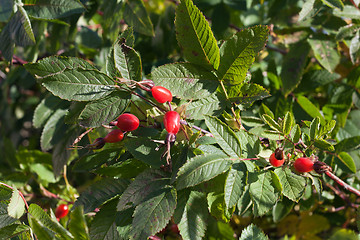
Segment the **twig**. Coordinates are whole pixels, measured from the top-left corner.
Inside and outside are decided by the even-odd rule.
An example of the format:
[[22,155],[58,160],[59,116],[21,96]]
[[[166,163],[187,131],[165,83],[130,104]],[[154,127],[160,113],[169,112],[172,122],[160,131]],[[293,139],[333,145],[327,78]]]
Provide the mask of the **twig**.
[[205,134],[206,134],[211,137],[214,137],[213,134],[208,131],[201,128],[197,126],[193,125],[189,125],[186,121],[187,120],[180,120],[180,123],[184,125],[187,125],[195,129],[204,133]]

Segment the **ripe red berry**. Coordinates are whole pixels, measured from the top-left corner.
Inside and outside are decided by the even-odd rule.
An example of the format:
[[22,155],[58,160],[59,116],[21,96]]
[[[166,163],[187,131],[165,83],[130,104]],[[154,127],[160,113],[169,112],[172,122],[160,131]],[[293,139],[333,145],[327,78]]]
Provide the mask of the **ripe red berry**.
[[301,158],[296,159],[294,163],[294,167],[296,171],[301,172],[299,173],[309,172],[313,170],[314,170],[314,162],[309,158],[305,157],[301,157]]
[[270,164],[275,167],[279,167],[283,165],[285,160],[283,157],[281,159],[277,159],[276,154],[274,153],[270,156],[269,160]]
[[173,134],[177,134],[180,128],[180,115],[175,111],[168,111],[164,116],[163,122],[166,130],[169,133]]
[[68,213],[69,212],[69,208],[68,205],[64,204],[59,205],[56,209],[55,214],[56,218],[60,219],[65,217]]
[[115,129],[110,132],[104,137],[104,141],[107,143],[113,143],[118,142],[122,140],[124,135],[123,134],[122,130],[120,129]]
[[135,130],[139,127],[139,123],[140,123],[138,118],[134,115],[129,113],[125,113],[125,114],[120,115],[117,120],[117,127],[123,131],[131,131]]
[[172,100],[172,93],[167,89],[163,87],[159,86],[153,86],[155,87],[151,88],[152,95],[155,99],[157,101],[160,103],[171,102]]

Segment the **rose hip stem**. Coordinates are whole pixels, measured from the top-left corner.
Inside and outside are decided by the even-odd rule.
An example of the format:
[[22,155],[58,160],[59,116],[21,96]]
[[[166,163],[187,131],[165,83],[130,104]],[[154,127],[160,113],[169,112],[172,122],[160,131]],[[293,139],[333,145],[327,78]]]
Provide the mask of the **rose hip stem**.
[[324,173],[342,187],[347,190],[355,194],[359,197],[360,197],[360,191],[358,190],[346,183],[338,177],[332,172],[332,168],[325,163],[324,163],[320,161],[316,161],[314,164],[314,169],[317,173],[321,174]]
[[[193,125],[191,125],[192,129],[193,128],[204,133],[209,135],[210,137],[214,137],[213,134],[208,131],[201,128],[197,126]],[[181,124],[190,126],[186,121],[184,120],[180,120],[180,122]]]

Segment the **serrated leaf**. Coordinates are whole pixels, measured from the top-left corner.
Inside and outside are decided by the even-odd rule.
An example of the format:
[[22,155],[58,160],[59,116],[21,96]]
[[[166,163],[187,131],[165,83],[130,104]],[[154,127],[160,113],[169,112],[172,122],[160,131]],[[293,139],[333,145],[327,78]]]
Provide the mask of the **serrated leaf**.
[[165,172],[155,169],[148,169],[137,176],[134,181],[130,184],[121,196],[116,210],[120,211],[132,207],[134,207],[147,200],[149,195],[164,188],[170,184],[170,179]]
[[240,84],[245,80],[247,72],[251,65],[254,61],[256,56],[260,51],[264,47],[268,37],[269,32],[269,28],[265,26],[258,25],[238,32],[233,37],[228,40],[224,42],[220,49],[221,59],[221,63],[218,70],[218,74],[219,80],[223,80],[233,85]]
[[353,64],[355,64],[357,61],[359,55],[360,45],[360,30],[358,30],[355,35],[352,39],[350,43],[350,47],[349,50],[350,54],[350,58]]
[[356,137],[352,137],[344,139],[335,145],[336,152],[340,153],[341,152],[347,152],[352,151],[358,149],[359,149],[360,145],[360,136],[354,136]]
[[55,235],[54,232],[53,232],[47,228],[32,216],[29,216],[28,218],[29,224],[33,233],[34,234],[36,235],[38,239],[48,240],[52,240],[55,239]]
[[137,137],[139,138],[134,138],[125,140],[124,144],[127,150],[137,159],[156,168],[158,168],[162,165],[164,164],[165,160],[161,158],[162,152],[163,151],[157,151],[158,144],[152,141],[150,141],[150,139],[146,137]]
[[154,36],[154,31],[152,22],[142,0],[126,0],[125,2],[125,6],[123,14],[124,14],[124,19],[127,24],[131,26],[134,30],[135,31],[145,35],[152,36]]
[[190,63],[175,63],[173,64],[169,64],[163,65],[153,70],[151,74],[152,80],[154,81],[155,85],[159,85],[171,90],[172,94],[179,98],[184,99],[190,99],[194,100],[201,99],[208,97],[215,92],[219,84],[216,77],[213,73],[194,64]]
[[337,156],[340,161],[345,165],[346,169],[343,169],[348,171],[346,172],[356,173],[356,167],[355,163],[353,159],[348,153],[344,152],[340,152]]
[[45,77],[49,75],[55,74],[59,74],[67,69],[77,69],[79,68],[85,70],[96,70],[96,68],[92,65],[86,61],[82,59],[73,57],[53,56],[49,56],[51,57],[44,58],[40,60],[35,63],[29,63],[24,65],[24,66],[28,72],[29,71],[32,75],[41,77]]
[[257,172],[252,173],[250,172],[248,176],[249,181],[250,185],[249,186],[249,190],[251,198],[254,203],[254,216],[262,216],[266,213],[271,209],[272,209],[276,202],[277,198],[277,194],[275,193],[275,189],[272,185],[272,177],[270,171],[264,172],[257,173]]
[[23,1],[25,9],[31,17],[43,19],[51,19],[62,18],[67,17],[74,14],[78,14],[84,12],[85,10],[84,6],[78,1],[74,0],[27,0]]
[[339,28],[338,32],[336,36],[336,40],[343,40],[345,38],[349,37],[353,37],[355,32],[359,30],[360,28],[360,24],[350,24]]
[[94,209],[110,199],[115,197],[121,195],[129,185],[130,181],[125,179],[103,178],[93,184],[84,191],[77,199],[74,204],[74,208],[81,205],[84,206],[84,213],[87,213],[94,210]]
[[274,171],[277,176],[278,176],[283,189],[282,191],[283,195],[293,201],[298,201],[304,193],[306,184],[306,179],[302,176],[295,174],[288,168],[278,168]]
[[239,215],[241,216],[242,215],[251,207],[252,203],[251,197],[250,194],[248,185],[246,185],[243,194],[241,195],[239,200],[237,204],[238,214]]
[[28,38],[34,43],[36,42],[35,39],[35,37],[32,28],[31,23],[29,17],[27,13],[23,7],[18,5],[18,11],[21,13],[23,21],[23,26]]
[[268,240],[269,238],[265,235],[263,231],[255,225],[253,224],[251,224],[245,228],[241,233],[239,240],[248,240],[252,239],[263,240]]
[[[116,209],[117,199],[113,199],[106,203],[95,216],[91,224],[89,231],[90,239],[119,239],[119,233],[116,228],[116,221],[118,217],[119,213],[120,212],[116,212]],[[131,215],[131,212],[127,213]]]
[[7,208],[8,215],[16,219],[19,219],[24,213],[25,209],[25,205],[24,201],[20,195],[17,189],[14,188],[13,191],[10,201]]
[[71,212],[70,216],[70,220],[68,225],[69,231],[73,234],[74,238],[74,239],[81,240],[87,240],[91,238],[89,238],[88,229],[84,215],[82,206],[78,206]]
[[310,39],[306,40],[308,41],[314,53],[315,57],[319,62],[322,66],[330,72],[334,72],[335,67],[339,64],[340,60],[340,56],[336,49],[336,43],[329,40],[315,39]]
[[140,56],[133,48],[125,44],[123,38],[120,38],[115,44],[113,47],[114,51],[114,61],[116,69],[119,71],[121,77],[125,79],[137,81],[141,81],[142,66]]
[[209,216],[206,198],[206,195],[203,193],[195,191],[191,191],[190,193],[186,193],[183,191],[179,195],[178,200],[177,207],[175,211],[174,218],[175,223],[177,223],[181,235],[183,239],[200,240],[204,237],[207,223],[207,219]]
[[235,206],[239,200],[243,192],[244,188],[246,184],[247,169],[244,163],[240,162],[238,162],[233,164],[231,169],[230,169],[226,179],[224,193],[225,205],[226,203],[227,208],[231,208]]
[[343,10],[344,6],[343,2],[340,0],[322,0],[323,3],[332,8],[337,8],[341,10]]
[[289,112],[287,112],[282,123],[282,132],[286,135],[290,134],[292,126],[294,121],[291,113]]
[[228,170],[233,162],[234,159],[223,155],[212,154],[210,155],[200,155],[190,159],[181,167],[178,173],[177,182],[177,190],[197,185],[205,181],[207,181]]
[[73,168],[73,171],[82,172],[87,172],[94,169],[98,168],[103,164],[107,162],[110,162],[120,157],[121,153],[122,152],[118,149],[104,149],[104,150],[100,152],[96,152],[91,154],[82,156],[75,164]]
[[[18,220],[16,219],[15,219],[8,215],[7,210],[8,207],[7,202],[3,201],[0,201],[0,230],[3,227],[8,226]],[[7,198],[7,201],[10,197],[11,195],[11,191],[10,194],[9,198]]]
[[50,75],[40,78],[43,86],[53,94],[63,99],[71,101],[91,101],[99,99],[105,97],[115,90],[116,88],[114,81],[109,77],[103,73],[99,71],[95,70],[84,70],[79,68],[77,69],[65,69],[64,71]]
[[222,97],[217,94],[214,94],[210,96],[196,101],[193,101],[186,106],[186,118],[189,119],[199,120],[203,119],[205,115],[210,115],[215,116],[221,113],[222,111],[225,107],[227,103],[223,100],[222,101]]
[[286,96],[290,93],[297,87],[300,82],[303,70],[305,67],[307,57],[310,51],[310,45],[303,41],[299,41],[299,42],[291,46],[289,51],[286,55],[283,61],[281,73],[281,77],[283,88],[282,86],[282,91]]
[[257,84],[251,83],[244,83],[246,84],[242,84],[228,87],[227,90],[228,96],[230,101],[234,102],[237,104],[241,104],[245,106],[243,107],[247,107],[249,106],[254,102],[258,100],[260,100],[270,96],[270,94],[268,90],[267,90],[263,87]]
[[134,217],[130,234],[130,239],[138,239],[140,240],[145,239],[154,234],[158,232],[164,228],[170,220],[175,210],[176,206],[177,197],[176,190],[172,187],[168,187],[163,189],[156,195],[144,202],[138,205],[135,210],[133,217]]
[[215,38],[208,23],[203,15],[199,10],[192,2],[191,0],[182,0],[180,4],[177,6],[176,13],[175,25],[176,29],[176,35],[178,43],[183,50],[185,57],[189,62],[201,65],[209,69],[217,69],[219,66],[220,58],[220,54],[218,46]]
[[58,109],[52,115],[46,123],[43,129],[41,137],[41,147],[43,151],[46,151],[51,149],[57,142],[58,144],[59,138],[57,137],[61,136],[64,131],[65,131],[66,127],[64,123],[64,119],[67,112],[67,110],[63,109]]
[[298,104],[299,104],[306,113],[313,118],[319,117],[320,119],[320,123],[323,124],[325,123],[325,120],[323,116],[320,112],[318,108],[307,98],[304,96],[298,96],[297,99]]
[[17,236],[17,235],[21,234],[30,230],[30,227],[26,225],[20,224],[13,224],[8,226],[7,226],[3,228],[0,228],[0,239],[7,239],[10,237],[12,238]]
[[[29,219],[34,219],[35,221],[36,222],[42,226],[44,233],[49,229],[51,229],[51,232],[54,232],[58,234],[62,237],[66,239],[71,239],[73,238],[72,234],[63,227],[56,219],[57,218],[52,218],[39,206],[35,204],[31,204],[29,207],[28,212],[29,212],[28,216],[30,216]],[[34,230],[35,234],[37,233]],[[33,226],[29,225],[33,228]]]
[[210,116],[206,116],[205,118],[205,122],[210,131],[214,136],[217,142],[224,151],[229,155],[234,157],[236,156],[241,157],[242,153],[241,144],[235,133],[225,124],[222,121],[215,117]]
[[335,149],[333,145],[326,141],[322,139],[316,139],[314,142],[314,146],[323,150],[330,151],[330,152],[335,151]]
[[282,129],[280,125],[270,116],[266,114],[263,114],[262,117],[264,121],[268,124],[268,126],[274,130],[281,133],[282,131]]
[[108,124],[110,122],[114,120],[124,112],[127,108],[130,103],[130,93],[117,91],[112,93],[104,98],[94,101],[88,103],[84,108],[78,118],[79,120],[79,124],[85,127],[100,127],[104,124]]
[[319,117],[315,117],[312,121],[310,125],[310,138],[313,140],[318,138],[320,129],[320,119]]
[[58,109],[63,109],[67,107],[68,103],[52,95],[50,95],[42,100],[38,106],[36,108],[34,112],[33,121],[33,125],[35,128],[39,128],[43,126],[52,114]]

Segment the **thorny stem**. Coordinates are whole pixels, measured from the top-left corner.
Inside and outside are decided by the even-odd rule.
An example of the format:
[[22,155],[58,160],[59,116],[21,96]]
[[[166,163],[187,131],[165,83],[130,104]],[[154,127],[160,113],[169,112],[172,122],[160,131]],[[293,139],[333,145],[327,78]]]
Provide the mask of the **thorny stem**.
[[[18,192],[20,196],[23,200],[26,208],[28,212],[29,206],[24,196],[21,191],[18,190]],[[0,182],[0,185],[2,185],[11,189],[14,190],[14,188],[4,183]]]

